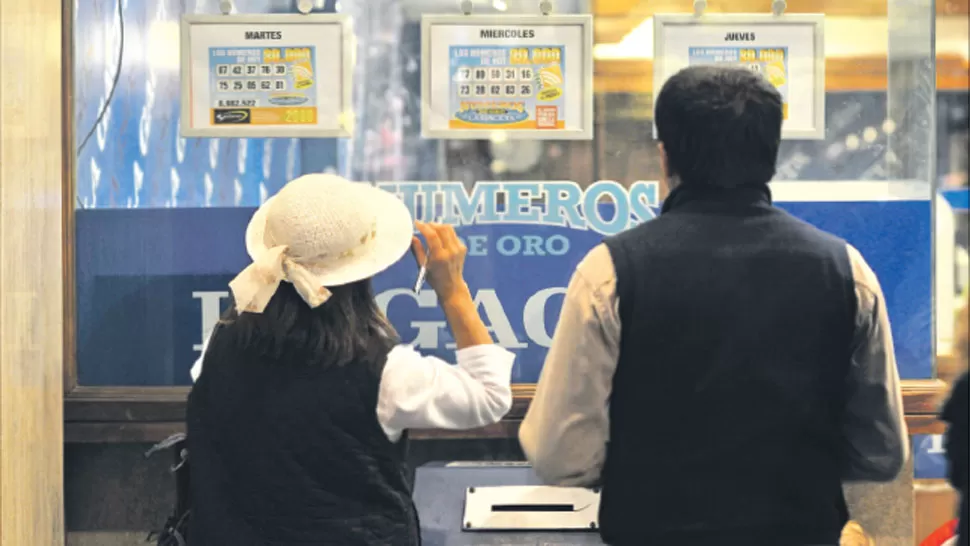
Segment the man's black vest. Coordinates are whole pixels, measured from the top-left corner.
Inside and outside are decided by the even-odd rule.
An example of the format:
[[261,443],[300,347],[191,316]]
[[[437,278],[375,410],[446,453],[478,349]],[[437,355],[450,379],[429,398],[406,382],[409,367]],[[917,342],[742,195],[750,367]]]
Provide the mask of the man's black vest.
[[846,243],[809,225],[772,206],[767,186],[729,190],[677,188],[666,201],[661,216],[606,241],[616,269],[621,322],[621,351],[610,400],[610,441],[604,470],[600,525],[607,543],[621,545],[737,546],[835,544],[848,517],[840,480],[844,446],[841,426],[857,304]]
[[411,499],[411,483],[402,446],[390,442],[375,417],[382,365],[358,361],[341,367],[322,368],[311,363],[266,362],[242,355],[221,343],[218,333],[210,343],[203,371],[190,396],[188,408],[188,446],[192,466],[189,546],[301,546],[323,544],[335,546],[414,546],[420,543],[416,511]]

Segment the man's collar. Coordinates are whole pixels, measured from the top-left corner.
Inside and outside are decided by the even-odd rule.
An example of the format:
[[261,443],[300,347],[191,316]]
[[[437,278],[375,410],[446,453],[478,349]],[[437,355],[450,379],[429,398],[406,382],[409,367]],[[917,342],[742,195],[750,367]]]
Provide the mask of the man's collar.
[[770,205],[772,201],[772,194],[767,184],[761,184],[731,188],[721,188],[706,186],[692,186],[680,184],[666,197],[662,207],[662,213],[682,207],[690,203],[700,202],[730,206],[742,207],[760,205]]

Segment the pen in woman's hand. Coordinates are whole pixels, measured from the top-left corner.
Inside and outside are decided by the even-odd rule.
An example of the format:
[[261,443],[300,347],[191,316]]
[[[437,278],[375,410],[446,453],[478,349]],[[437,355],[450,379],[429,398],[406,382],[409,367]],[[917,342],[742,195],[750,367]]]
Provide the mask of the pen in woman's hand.
[[[451,329],[458,349],[493,343],[490,333],[479,316],[477,306],[463,277],[463,268],[467,250],[451,225],[416,222],[416,226],[427,245],[427,251],[419,239],[413,240],[412,248],[419,265],[424,265],[427,273],[427,280],[436,293],[439,304]],[[419,271],[419,282],[422,275]]]
[[[467,249],[457,236],[453,227],[449,225],[417,222],[415,224],[427,245],[427,250],[418,242],[412,242],[412,248],[419,265],[425,268],[428,281],[437,294],[440,301],[444,301],[453,296],[463,296],[468,294],[468,289],[463,277],[463,268]],[[419,281],[424,282],[419,271]]]
[[417,278],[413,290],[415,293],[419,293],[423,287],[427,272],[427,254],[419,238],[415,236],[412,239],[412,246],[411,250],[419,269]]

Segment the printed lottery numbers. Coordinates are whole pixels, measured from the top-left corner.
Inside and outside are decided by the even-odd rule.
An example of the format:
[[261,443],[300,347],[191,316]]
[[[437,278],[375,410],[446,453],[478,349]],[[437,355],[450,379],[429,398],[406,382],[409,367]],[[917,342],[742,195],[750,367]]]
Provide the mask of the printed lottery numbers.
[[231,72],[232,76],[237,76],[235,77],[243,76],[245,68],[244,65],[233,65],[231,68]]
[[262,64],[264,65],[260,65],[260,75],[263,76],[269,76],[273,75],[273,65],[267,64]]
[[217,65],[216,70],[217,75],[221,77],[225,77],[229,75],[230,70],[229,65],[225,64]]
[[764,49],[758,51],[758,60],[765,62],[780,62],[784,61],[785,57],[785,49]]
[[274,67],[274,75],[281,76],[286,74],[287,72],[287,66],[284,64],[276,64]]
[[258,73],[259,69],[258,65],[246,65],[245,69],[246,73],[246,75],[252,77],[252,76],[256,76]]
[[[527,98],[534,97],[536,92],[536,68],[532,66],[528,49],[522,49],[517,55],[514,50],[510,50],[509,65],[503,66],[467,66],[459,65],[454,68],[453,77],[454,89],[458,97],[465,98],[471,97],[482,98],[509,98],[516,97]],[[492,64],[484,59],[477,59],[483,65]]]
[[217,80],[215,89],[219,92],[239,92],[274,91],[285,91],[287,86],[286,80]]

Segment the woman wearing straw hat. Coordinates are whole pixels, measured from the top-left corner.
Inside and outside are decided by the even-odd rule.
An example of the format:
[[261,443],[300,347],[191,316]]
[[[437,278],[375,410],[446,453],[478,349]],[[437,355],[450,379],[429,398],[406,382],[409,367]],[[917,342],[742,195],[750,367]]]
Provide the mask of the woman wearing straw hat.
[[[512,353],[494,345],[463,280],[465,249],[450,226],[417,224],[428,245],[427,253],[415,237],[408,209],[394,195],[331,175],[307,175],[288,184],[256,211],[246,232],[246,248],[253,262],[230,283],[234,305],[214,331],[192,374],[197,378],[188,403],[188,441],[192,462],[190,545],[196,546],[303,545],[416,545],[420,540],[401,437],[410,428],[474,428],[498,421],[510,409]],[[427,267],[429,283],[436,292],[457,344],[456,367],[400,344],[395,332],[377,306],[369,279],[398,261],[411,248]]]

